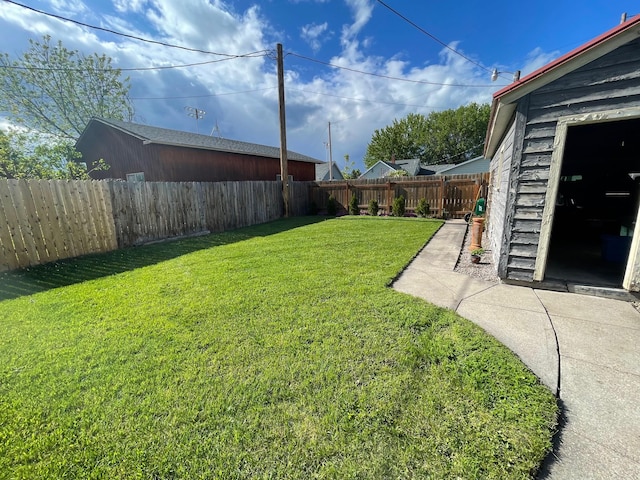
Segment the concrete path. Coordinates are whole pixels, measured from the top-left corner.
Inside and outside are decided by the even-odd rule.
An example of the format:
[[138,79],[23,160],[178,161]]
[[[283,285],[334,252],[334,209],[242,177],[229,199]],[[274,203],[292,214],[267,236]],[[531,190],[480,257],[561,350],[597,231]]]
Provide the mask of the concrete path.
[[554,451],[547,459],[538,478],[558,480],[617,479],[640,479],[640,314],[630,303],[576,294],[547,291],[478,280],[453,271],[464,240],[467,225],[460,221],[448,221],[393,284],[393,289],[419,297],[439,306],[452,309],[480,326],[513,351],[559,398],[563,413]]

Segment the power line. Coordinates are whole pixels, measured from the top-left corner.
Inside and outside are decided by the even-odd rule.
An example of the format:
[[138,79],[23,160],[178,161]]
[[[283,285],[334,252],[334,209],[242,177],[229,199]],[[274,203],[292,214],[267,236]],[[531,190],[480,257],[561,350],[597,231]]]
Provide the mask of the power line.
[[228,57],[239,57],[239,55],[215,52],[162,42],[132,35],[101,27],[85,23],[38,9],[25,5],[19,3],[12,0],[3,0],[6,2],[34,12],[40,14],[89,28],[140,41],[159,45],[167,47],[180,49],[193,52],[209,54]]
[[[91,71],[100,71],[105,72],[114,70],[125,71],[142,71],[165,70],[171,69],[184,68],[216,63],[224,61],[233,60],[239,58],[256,58],[264,56],[264,51],[260,51],[221,59],[187,64],[173,65],[153,67],[143,67],[121,68],[115,67],[111,69],[94,69]],[[36,67],[31,67],[15,65],[0,65],[0,68],[5,69],[21,70],[40,71],[52,71],[75,72],[86,72],[88,69],[62,68]]]
[[477,61],[467,56],[449,45],[421,27],[399,12],[381,0],[377,0],[377,2],[405,21],[418,30],[432,39],[452,52],[488,72],[493,73],[493,69],[486,67]]
[[382,78],[406,82],[410,83],[457,87],[482,88],[496,88],[496,86],[507,86],[505,85],[485,84],[487,85],[479,84],[464,84],[444,83],[419,80],[414,80],[369,72],[359,70],[330,63],[304,56],[289,51],[288,55],[294,56],[305,60],[332,67],[333,68],[340,69],[356,73]]
[[239,94],[250,93],[275,89],[277,86],[267,87],[259,89],[240,91],[220,93],[203,95],[181,96],[155,97],[130,97],[131,100],[162,100],[183,99],[206,98],[222,96],[234,95]]
[[390,102],[378,101],[361,98],[348,97],[325,93],[293,88],[288,88],[287,91],[296,91],[298,92],[314,94],[336,98],[361,102],[386,105],[399,106],[415,107],[426,108],[438,109],[442,107],[435,107],[426,105],[412,104],[407,104],[395,102]]
[[462,151],[452,155],[448,155],[447,157],[442,159],[443,160],[447,161],[459,156],[470,152],[479,147],[484,145],[484,141],[464,151]]

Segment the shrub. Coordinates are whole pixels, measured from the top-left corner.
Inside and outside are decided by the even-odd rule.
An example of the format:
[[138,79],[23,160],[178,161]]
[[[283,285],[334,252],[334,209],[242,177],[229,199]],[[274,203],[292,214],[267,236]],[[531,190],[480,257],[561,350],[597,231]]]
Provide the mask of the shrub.
[[392,211],[394,216],[399,217],[403,217],[405,213],[405,200],[404,196],[400,196],[395,198],[393,201]]
[[330,195],[327,202],[327,211],[328,215],[335,216],[336,216],[337,212],[337,203],[335,197],[332,195]]
[[422,217],[426,217],[430,215],[430,206],[427,202],[425,198],[421,198],[423,199],[420,199],[418,204],[416,210],[415,209],[416,214]]
[[359,215],[360,211],[359,212],[358,199],[355,193],[354,193],[351,198],[349,206],[349,214],[352,215]]
[[312,201],[310,205],[309,210],[310,215],[317,215],[318,213],[318,207],[315,201]]
[[373,216],[377,216],[378,215],[379,207],[377,200],[373,199],[369,201],[368,207],[368,211],[369,215]]

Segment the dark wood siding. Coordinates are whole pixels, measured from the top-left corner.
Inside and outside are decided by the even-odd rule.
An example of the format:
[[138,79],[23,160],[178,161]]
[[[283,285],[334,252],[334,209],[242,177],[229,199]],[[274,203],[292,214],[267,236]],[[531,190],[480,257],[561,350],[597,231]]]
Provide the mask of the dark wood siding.
[[519,101],[521,106],[528,101],[524,131],[515,133],[524,135],[516,182],[512,183],[515,190],[515,201],[512,205],[511,219],[503,226],[507,234],[503,240],[503,247],[508,253],[506,260],[506,271],[500,273],[508,279],[532,281],[539,240],[539,234],[551,164],[557,122],[559,117],[624,108],[640,107],[640,40],[635,40],[535,91]]
[[[101,158],[110,166],[109,171],[93,172],[92,177],[96,179],[105,179],[112,178],[125,179],[128,173],[144,172],[146,181],[189,181],[206,182],[229,181],[275,181],[280,171],[280,159],[259,156],[156,144],[145,144],[142,140],[99,122],[93,122],[91,128],[87,129],[78,144],[78,150],[83,153],[83,161],[89,163]],[[293,175],[294,181],[315,181],[315,163],[289,160],[288,165],[289,175]]]

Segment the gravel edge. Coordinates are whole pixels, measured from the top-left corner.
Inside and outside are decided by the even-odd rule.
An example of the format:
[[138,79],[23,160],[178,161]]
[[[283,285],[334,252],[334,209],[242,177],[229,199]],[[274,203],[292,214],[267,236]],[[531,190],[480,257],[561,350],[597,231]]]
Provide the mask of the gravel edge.
[[500,283],[500,282],[493,264],[493,259],[491,251],[484,245],[488,245],[486,237],[486,232],[483,232],[482,245],[485,246],[485,252],[481,257],[481,261],[477,264],[471,263],[470,247],[471,243],[471,228],[467,225],[464,242],[457,261],[454,271],[463,274],[486,281]]

